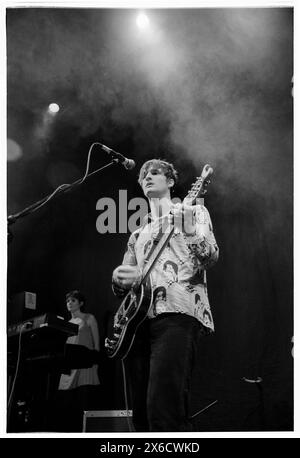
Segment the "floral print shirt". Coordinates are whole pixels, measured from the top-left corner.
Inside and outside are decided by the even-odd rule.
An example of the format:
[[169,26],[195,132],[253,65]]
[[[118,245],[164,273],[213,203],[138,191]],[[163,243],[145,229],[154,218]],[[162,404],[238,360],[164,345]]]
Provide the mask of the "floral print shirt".
[[[202,323],[206,332],[214,332],[214,325],[207,292],[206,269],[210,267],[218,260],[219,250],[213,232],[212,224],[208,210],[202,205],[196,205],[196,232],[192,235],[187,235],[176,227],[172,236],[151,271],[151,278],[153,290],[153,302],[148,313],[150,319],[167,312],[177,312],[192,316]],[[142,272],[148,255],[162,226],[169,216],[163,216],[154,221],[148,214],[142,227],[132,233],[129,239],[126,252],[122,264],[137,265]],[[118,295],[122,295],[122,289],[113,284],[113,290]]]

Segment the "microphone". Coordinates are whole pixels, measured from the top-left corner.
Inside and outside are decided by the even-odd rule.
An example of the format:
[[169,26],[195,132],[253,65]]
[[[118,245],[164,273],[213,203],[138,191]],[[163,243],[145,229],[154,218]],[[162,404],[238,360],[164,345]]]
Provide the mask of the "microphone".
[[134,168],[135,166],[136,165],[134,160],[124,157],[121,153],[117,152],[110,148],[100,143],[99,143],[101,147],[104,151],[112,156],[113,160],[115,160],[123,165],[125,169],[130,170]]

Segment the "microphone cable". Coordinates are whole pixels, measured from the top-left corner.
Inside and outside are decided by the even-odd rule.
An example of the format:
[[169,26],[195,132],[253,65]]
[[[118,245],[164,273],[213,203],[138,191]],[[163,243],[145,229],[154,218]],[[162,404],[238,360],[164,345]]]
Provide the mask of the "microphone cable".
[[59,185],[51,194],[47,196],[38,203],[37,204],[33,204],[24,210],[14,215],[8,216],[8,223],[14,222],[19,216],[24,216],[32,213],[41,208],[46,204],[60,191],[65,191],[81,184],[89,177],[102,170],[116,163],[113,161],[98,169],[90,173],[89,172],[90,162],[92,150],[95,145],[103,146],[98,142],[94,142],[89,149],[86,167],[85,173],[84,173],[83,177],[73,183],[67,183]]
[[20,329],[18,341],[18,350],[16,367],[12,385],[11,388],[8,401],[7,404],[7,410],[8,408],[9,410],[13,395],[13,394],[15,387],[15,385],[17,378],[19,370],[20,361],[21,351],[21,342],[22,332],[28,325],[29,323],[31,326],[31,322],[25,322],[27,323],[23,323]]

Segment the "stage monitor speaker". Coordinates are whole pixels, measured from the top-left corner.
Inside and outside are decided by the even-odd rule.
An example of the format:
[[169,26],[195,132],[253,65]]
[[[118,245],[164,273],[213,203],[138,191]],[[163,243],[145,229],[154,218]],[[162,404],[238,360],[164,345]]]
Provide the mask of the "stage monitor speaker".
[[133,431],[132,420],[132,410],[102,410],[100,411],[85,411],[83,418],[83,432],[128,432]]

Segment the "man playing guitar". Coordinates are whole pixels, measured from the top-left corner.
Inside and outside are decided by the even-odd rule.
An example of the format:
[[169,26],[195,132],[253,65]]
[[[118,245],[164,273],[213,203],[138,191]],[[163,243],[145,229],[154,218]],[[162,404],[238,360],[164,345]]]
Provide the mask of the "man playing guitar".
[[210,216],[204,205],[190,205],[186,202],[174,205],[171,200],[171,191],[177,180],[177,173],[172,164],[156,158],[145,163],[140,170],[139,181],[145,195],[149,201],[151,211],[141,228],[131,234],[123,261],[113,272],[113,290],[116,295],[123,297],[140,281],[151,252],[164,229],[170,222],[173,226],[174,232],[153,266],[151,273],[151,305],[143,322],[138,326],[133,343],[125,360],[126,373],[128,374],[133,413],[133,421],[136,431],[191,431],[192,427],[189,421],[189,401],[193,364],[199,344],[199,336],[215,331],[207,293],[206,276],[206,269],[217,261],[219,252],[213,232]]

